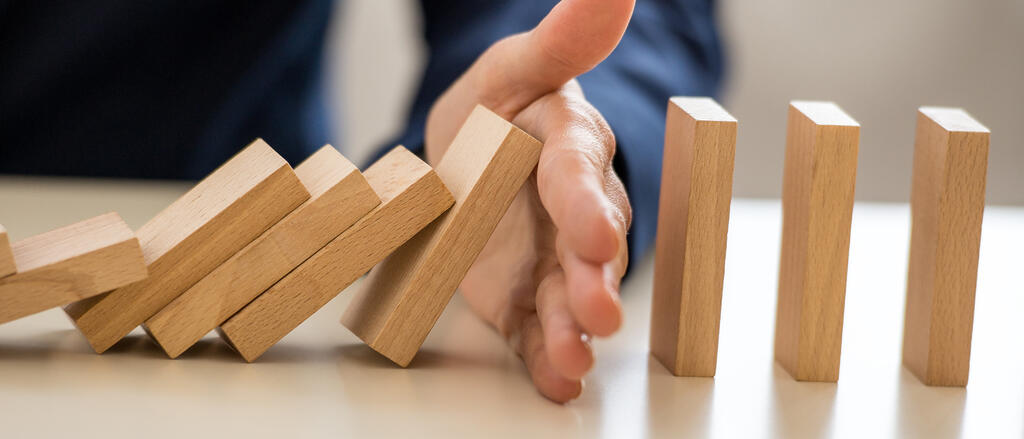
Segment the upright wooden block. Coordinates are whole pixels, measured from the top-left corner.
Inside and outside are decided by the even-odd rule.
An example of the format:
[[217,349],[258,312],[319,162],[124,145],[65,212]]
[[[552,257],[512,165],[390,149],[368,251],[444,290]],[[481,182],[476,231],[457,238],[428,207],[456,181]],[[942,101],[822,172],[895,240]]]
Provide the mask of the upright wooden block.
[[221,324],[379,204],[380,200],[358,169],[331,146],[326,146],[295,168],[295,172],[312,197],[169,304],[146,322],[145,328],[171,358],[175,358]]
[[141,228],[138,235],[150,274],[148,279],[87,300],[68,305],[65,310],[96,352],[102,353],[286,215],[310,196],[287,162],[261,140],[256,140]]
[[859,138],[859,125],[832,102],[794,102],[790,106],[785,160],[783,198],[783,226],[775,341],[775,358],[794,378],[801,381],[837,381],[839,373],[847,268]]
[[652,303],[650,347],[652,354],[676,376],[699,376],[710,377],[715,376],[725,259],[737,129],[737,121],[713,100],[708,98],[674,97],[668,104],[656,249],[654,288]]
[[911,201],[912,223],[903,348],[903,362],[924,384],[938,386],[966,386],[968,380],[979,251],[984,204],[990,131],[961,109],[923,107],[919,109],[916,133]]
[[16,266],[14,257],[6,229],[0,223],[0,278],[16,273]]
[[519,190],[536,166],[542,146],[540,142],[485,108],[477,106],[464,124],[437,168],[437,172],[455,197],[455,203],[451,210],[399,249],[371,272],[363,288],[354,299],[342,318],[344,324],[371,347],[403,367],[409,364]]
[[435,172],[425,163],[404,148],[398,146],[365,171],[365,177],[381,201],[379,205],[225,322],[219,330],[220,335],[241,354],[246,361],[252,362],[376,264],[430,223],[453,204],[452,196]]
[[147,270],[140,244],[133,233],[117,213],[109,213],[16,242],[11,249],[18,273],[0,279],[0,324],[9,321],[96,295],[146,278]]

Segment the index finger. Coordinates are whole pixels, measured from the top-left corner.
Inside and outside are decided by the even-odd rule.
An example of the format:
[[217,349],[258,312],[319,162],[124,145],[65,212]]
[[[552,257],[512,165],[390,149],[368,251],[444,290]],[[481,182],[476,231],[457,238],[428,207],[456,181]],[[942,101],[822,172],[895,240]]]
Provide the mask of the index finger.
[[537,168],[538,190],[541,201],[558,230],[566,235],[570,247],[583,259],[596,263],[604,263],[614,259],[624,244],[624,238],[630,217],[628,201],[624,193],[615,193],[614,174],[611,170],[611,162],[615,152],[615,141],[610,129],[597,111],[584,98],[574,81],[557,93],[547,95],[525,109],[516,119],[516,123],[545,143]]

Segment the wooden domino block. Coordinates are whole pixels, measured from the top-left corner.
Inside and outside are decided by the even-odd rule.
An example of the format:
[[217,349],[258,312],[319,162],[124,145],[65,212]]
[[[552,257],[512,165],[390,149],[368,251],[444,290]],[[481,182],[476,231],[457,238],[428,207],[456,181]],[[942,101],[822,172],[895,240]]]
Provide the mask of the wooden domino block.
[[379,205],[225,322],[217,332],[245,358],[250,363],[335,297],[344,289],[449,208],[453,202],[451,194],[434,171],[428,165],[404,148],[397,147],[371,166],[363,175],[382,201]]
[[968,380],[979,251],[984,205],[990,131],[961,109],[923,107],[919,110],[916,132],[911,202],[912,223],[903,348],[903,362],[924,384],[938,386],[966,386]]
[[713,100],[708,98],[675,97],[670,100],[667,115],[656,249],[654,288],[652,303],[650,347],[652,354],[676,376],[714,376],[716,369],[719,327],[737,128],[737,121]]
[[836,382],[839,374],[848,256],[859,138],[859,124],[832,102],[792,102],[789,111],[783,194],[783,226],[775,341],[775,358],[796,380]]
[[0,324],[5,322],[97,295],[146,278],[147,270],[140,244],[133,233],[117,213],[109,213],[16,242],[11,248],[18,273],[0,279]]
[[409,364],[519,190],[536,166],[542,146],[540,142],[485,108],[477,106],[464,124],[437,168],[437,173],[455,197],[455,203],[451,210],[402,247],[372,271],[364,285],[343,316],[342,322],[372,348],[403,367]]
[[87,300],[68,305],[65,310],[96,352],[102,353],[234,254],[307,199],[309,195],[287,162],[261,140],[256,140],[141,228],[138,235],[150,274],[148,279]]
[[358,169],[331,146],[326,146],[295,168],[295,172],[312,197],[173,301],[166,307],[148,320],[144,327],[171,358],[175,358],[221,324],[379,204],[380,200]]
[[0,278],[16,273],[16,266],[14,257],[7,232],[3,225],[0,225]]

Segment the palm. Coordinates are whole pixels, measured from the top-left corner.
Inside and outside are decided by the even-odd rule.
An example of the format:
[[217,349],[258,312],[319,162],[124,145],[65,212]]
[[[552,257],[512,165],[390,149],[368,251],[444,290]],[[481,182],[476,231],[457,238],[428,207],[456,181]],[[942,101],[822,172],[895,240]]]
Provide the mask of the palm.
[[524,319],[531,314],[536,314],[536,291],[543,276],[558,266],[554,248],[555,230],[550,218],[540,204],[534,178],[518,194],[481,254],[463,281],[461,291],[476,313],[486,318],[506,339],[518,333]]
[[618,330],[622,317],[617,292],[627,262],[625,232],[632,216],[625,191],[611,164],[616,142],[606,121],[586,99],[575,77],[591,69],[612,52],[625,30],[633,9],[633,0],[562,0],[535,29],[494,43],[436,102],[429,113],[425,133],[426,152],[429,162],[437,164],[474,105],[483,104],[545,143],[536,172],[520,191],[460,286],[472,309],[505,336],[524,361],[537,388],[548,398],[562,402],[575,398],[582,389],[582,379],[594,361],[586,335],[607,336]]

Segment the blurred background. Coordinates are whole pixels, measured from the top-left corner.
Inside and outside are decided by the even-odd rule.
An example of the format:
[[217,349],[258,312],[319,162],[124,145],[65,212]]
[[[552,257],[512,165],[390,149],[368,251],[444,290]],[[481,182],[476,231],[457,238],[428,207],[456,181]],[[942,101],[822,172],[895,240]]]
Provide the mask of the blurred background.
[[[727,0],[719,3],[719,16],[730,64],[723,104],[740,122],[735,166],[734,195],[738,197],[779,197],[781,192],[787,102],[796,99],[835,101],[862,125],[856,197],[861,200],[908,202],[909,198],[916,108],[923,105],[962,107],[992,131],[986,203],[1024,205],[1024,1],[903,0],[899,1],[818,2],[806,0],[777,0],[769,2]],[[328,44],[332,100],[347,110],[335,109],[334,124],[342,128],[343,150],[354,160],[362,162],[372,150],[392,138],[401,126],[425,57],[421,41],[418,2],[407,0],[360,0],[337,2]]]

